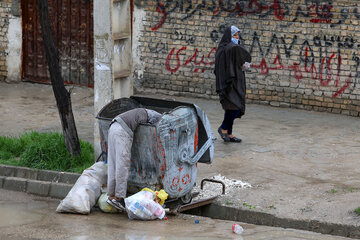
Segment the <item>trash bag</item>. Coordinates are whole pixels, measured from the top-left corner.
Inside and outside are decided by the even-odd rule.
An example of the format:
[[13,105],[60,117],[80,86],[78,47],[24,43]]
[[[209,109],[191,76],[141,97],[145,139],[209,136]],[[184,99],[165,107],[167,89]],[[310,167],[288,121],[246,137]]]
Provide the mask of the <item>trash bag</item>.
[[102,193],[100,197],[99,198],[97,203],[101,211],[107,213],[119,213],[120,211],[107,203],[106,200],[107,202],[108,197],[107,193]]
[[55,212],[81,213],[79,214],[89,214],[91,209],[95,204],[101,193],[101,188],[102,184],[106,183],[107,175],[107,165],[103,162],[97,162],[89,168],[83,171],[83,172],[67,195],[60,203]]
[[161,205],[164,205],[165,201],[168,197],[168,195],[163,189],[159,191],[154,191],[148,188],[144,188],[140,191],[148,191],[154,193],[155,193],[156,199],[155,197],[155,201]]
[[156,219],[163,219],[165,215],[165,211],[163,207],[158,203],[154,201],[156,196],[157,195],[153,192],[147,191],[141,191],[127,198],[125,198],[125,204],[129,219],[151,220]]

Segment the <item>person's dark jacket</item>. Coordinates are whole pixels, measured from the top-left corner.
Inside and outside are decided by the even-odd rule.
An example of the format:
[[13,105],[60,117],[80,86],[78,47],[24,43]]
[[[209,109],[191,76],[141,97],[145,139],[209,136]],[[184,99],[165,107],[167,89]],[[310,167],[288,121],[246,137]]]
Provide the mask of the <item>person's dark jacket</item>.
[[219,95],[222,106],[225,110],[241,110],[241,117],[245,112],[245,103],[246,87],[245,74],[242,67],[245,62],[251,62],[251,55],[244,48],[239,45],[237,45],[231,41],[231,27],[227,27],[225,31],[223,36],[218,46],[215,59],[216,90]]

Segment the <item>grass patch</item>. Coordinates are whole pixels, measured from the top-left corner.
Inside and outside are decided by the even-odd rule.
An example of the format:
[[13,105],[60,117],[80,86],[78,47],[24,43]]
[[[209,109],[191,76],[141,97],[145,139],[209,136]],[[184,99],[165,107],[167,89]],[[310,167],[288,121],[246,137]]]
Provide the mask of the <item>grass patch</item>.
[[333,189],[326,191],[326,193],[330,193],[333,194],[337,193],[337,190],[336,189]]
[[256,207],[252,205],[247,203],[243,203],[244,208],[245,207],[248,207],[250,209],[255,209]]
[[359,206],[356,210],[355,208],[355,213],[360,216],[360,208]]
[[31,132],[23,134],[19,137],[8,137],[0,136],[0,164],[20,166],[33,168],[59,171],[74,172],[80,173],[85,169],[94,164],[94,151],[93,147],[90,143],[80,140],[81,154],[76,158],[71,156],[68,152],[65,145],[63,135],[59,133],[46,133]]

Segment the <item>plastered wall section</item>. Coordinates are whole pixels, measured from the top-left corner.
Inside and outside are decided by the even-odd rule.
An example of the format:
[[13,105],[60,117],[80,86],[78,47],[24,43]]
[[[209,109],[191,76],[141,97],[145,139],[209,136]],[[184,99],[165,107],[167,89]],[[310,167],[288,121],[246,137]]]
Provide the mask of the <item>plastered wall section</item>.
[[20,0],[5,0],[0,2],[0,81],[4,80],[8,82],[19,82],[21,79],[21,59],[22,37],[22,30],[20,12]]
[[[94,115],[97,116],[97,115],[103,107],[113,99],[113,88],[112,84],[113,74],[112,64],[113,54],[112,50],[113,48],[113,44],[111,30],[111,0],[94,0],[94,111],[95,109]],[[95,121],[94,130],[94,149],[96,158],[101,153],[100,142],[100,137],[98,121]]]
[[7,49],[8,45],[8,37],[7,37],[11,15],[11,2],[13,1],[8,0],[6,1],[1,1],[0,4],[0,80],[5,80],[7,76],[8,71],[7,70],[7,64],[6,60],[8,53]]
[[360,59],[359,55],[360,43],[360,8],[357,1],[343,0],[299,0],[293,1],[283,0],[211,1],[207,0],[197,1],[183,1],[179,0],[159,1],[135,1],[135,26],[139,27],[136,33],[133,52],[136,56],[134,66],[134,84],[136,92],[162,93],[172,95],[182,95],[218,99],[215,89],[215,76],[213,72],[216,49],[226,26],[235,25],[241,29],[241,43],[252,55],[251,72],[247,72],[247,102],[266,104],[281,107],[288,107],[345,114],[359,117],[360,107]]

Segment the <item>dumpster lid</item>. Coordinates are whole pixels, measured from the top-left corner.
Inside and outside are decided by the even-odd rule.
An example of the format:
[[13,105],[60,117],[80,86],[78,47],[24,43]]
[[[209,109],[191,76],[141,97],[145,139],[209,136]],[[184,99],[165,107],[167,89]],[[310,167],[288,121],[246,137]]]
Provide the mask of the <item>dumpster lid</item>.
[[138,96],[132,96],[129,98],[124,98],[116,99],[106,105],[101,109],[96,118],[99,119],[110,121],[119,114],[132,109],[141,107],[150,109],[162,113],[168,112],[179,106],[185,106],[190,107],[194,109],[197,115],[198,119],[198,145],[199,149],[197,154],[198,162],[211,164],[213,160],[214,154],[213,134],[212,132],[210,123],[204,111],[200,107],[195,104],[166,99],[160,99]]
[[165,99],[159,99],[146,97],[136,96],[132,96],[129,98],[136,101],[143,107],[151,109],[157,111],[161,113],[168,112],[177,107],[181,106],[185,106],[190,107],[194,109],[197,115],[198,119],[198,132],[199,130],[198,139],[198,144],[199,148],[198,152],[201,156],[198,161],[198,162],[211,164],[213,160],[214,154],[213,134],[212,132],[210,123],[204,111],[200,107],[195,104],[173,100]]

